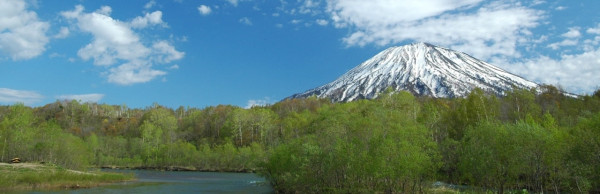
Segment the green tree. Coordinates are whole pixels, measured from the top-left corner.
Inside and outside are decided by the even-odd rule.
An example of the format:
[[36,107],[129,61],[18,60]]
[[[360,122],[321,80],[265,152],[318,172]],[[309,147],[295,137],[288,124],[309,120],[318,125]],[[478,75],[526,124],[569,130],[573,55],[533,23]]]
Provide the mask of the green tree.
[[465,135],[463,139],[459,167],[465,181],[471,184],[483,186],[489,188],[498,188],[500,193],[502,193],[508,181],[515,179],[518,174],[518,164],[522,163],[514,156],[518,153],[519,147],[511,142],[510,133],[504,125],[492,122],[485,121],[477,125],[466,130]]
[[0,138],[2,142],[2,154],[0,161],[4,161],[14,157],[19,157],[25,160],[31,159],[32,155],[31,150],[33,150],[35,129],[33,125],[36,120],[30,107],[26,107],[22,104],[17,104],[9,107],[9,112],[0,123]]
[[575,140],[572,144],[572,148],[569,155],[573,181],[575,186],[579,192],[586,192],[590,190],[594,190],[596,191],[600,190],[600,111],[588,117],[582,119],[578,126],[570,130],[573,135]]
[[88,146],[88,149],[91,151],[94,165],[95,164],[99,164],[100,163],[99,158],[100,160],[100,144],[98,136],[94,133],[93,133],[85,139]]
[[534,116],[532,117],[537,118],[541,111],[541,109],[535,102],[535,95],[536,91],[532,89],[530,90],[515,88],[512,90],[507,92],[506,96],[502,99],[506,120],[516,122],[520,120],[524,120],[527,115]]
[[144,150],[145,160],[147,164],[152,164],[156,165],[158,162],[158,158],[160,147],[163,143],[163,130],[149,121],[145,121],[140,128],[142,132],[142,142],[144,146]]
[[[234,110],[228,122],[228,125],[232,130],[235,136],[236,142],[236,144],[240,146],[245,145],[244,140],[245,133],[247,133],[246,131],[249,127],[248,125],[249,115],[248,111],[244,109],[237,109],[235,110]],[[248,139],[246,139],[246,142],[248,142]]]

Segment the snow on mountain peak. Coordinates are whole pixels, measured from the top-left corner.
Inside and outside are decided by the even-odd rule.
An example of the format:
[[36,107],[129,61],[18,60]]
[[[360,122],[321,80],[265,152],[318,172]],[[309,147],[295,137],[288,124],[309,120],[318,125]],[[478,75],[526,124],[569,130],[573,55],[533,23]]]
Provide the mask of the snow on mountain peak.
[[503,95],[505,90],[510,90],[514,87],[525,88],[533,88],[539,85],[507,72],[499,68],[463,53],[425,43],[414,43],[409,45],[388,48],[349,71],[331,83],[292,96],[289,98],[301,98],[315,95],[321,98],[329,98],[336,102],[346,102],[364,98],[369,99],[376,98],[379,93],[390,87],[397,91],[404,90],[409,91],[416,95],[424,95],[443,98],[467,96],[473,88],[480,88],[485,91]]

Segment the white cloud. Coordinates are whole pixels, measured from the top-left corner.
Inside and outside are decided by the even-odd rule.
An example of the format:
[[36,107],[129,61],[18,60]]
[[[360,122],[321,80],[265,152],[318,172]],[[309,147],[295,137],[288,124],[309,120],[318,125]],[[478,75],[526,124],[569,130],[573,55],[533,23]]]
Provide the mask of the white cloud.
[[238,0],[225,0],[234,6],[237,7],[239,2]]
[[569,38],[577,38],[581,36],[581,34],[579,30],[581,28],[577,27],[571,27],[573,28],[569,28],[569,31],[561,35],[564,37]]
[[176,39],[177,41],[186,42],[188,41],[188,37],[186,36],[181,36],[183,37],[179,37]]
[[34,103],[40,102],[44,97],[44,96],[38,93],[33,91],[17,90],[6,88],[0,88],[0,103],[10,103],[8,104],[17,103],[23,103],[27,105],[30,105]]
[[320,3],[320,1],[318,0],[304,0],[303,7],[311,8],[318,7]]
[[[84,7],[78,4],[73,11],[60,12],[62,16],[68,19],[75,20],[78,28],[84,32],[91,33],[93,36],[92,42],[79,50],[78,53],[79,57],[86,61],[92,59],[95,65],[110,67],[107,73],[109,82],[124,85],[128,85],[147,82],[159,76],[166,75],[166,72],[152,69],[152,66],[158,64],[165,64],[183,58],[184,53],[176,50],[171,44],[163,40],[155,40],[151,47],[144,46],[139,35],[132,30],[135,29],[141,29],[151,25],[167,25],[162,20],[162,12],[158,11],[146,14],[142,17],[136,17],[131,23],[123,22],[113,18],[107,14],[111,7],[104,7],[92,13],[83,13]],[[116,64],[121,64],[116,67],[111,67]]]
[[587,33],[592,34],[596,34],[600,35],[600,24],[598,24],[598,26],[594,28],[590,28],[586,30]]
[[[546,1],[529,2],[528,6],[516,1],[448,0],[414,1],[378,0],[365,1],[357,0],[327,0],[327,12],[330,16],[331,23],[336,27],[349,29],[350,33],[342,39],[347,46],[363,46],[372,44],[382,46],[407,42],[428,42],[468,53],[478,58],[494,62],[527,78],[541,83],[558,84],[575,93],[592,93],[600,84],[600,37],[600,25],[583,30],[579,27],[570,27],[565,33],[558,35],[559,41],[544,46],[554,49],[558,49],[565,46],[576,46],[569,53],[579,51],[583,52],[576,54],[564,54],[555,59],[548,56],[536,57],[532,59],[522,59],[521,50],[528,50],[549,40],[548,35],[535,35],[532,30],[542,24],[548,16],[546,12],[532,8]],[[583,32],[597,36],[589,37],[584,36]],[[563,10],[567,7],[558,7],[557,10]]]
[[253,100],[255,99],[248,100],[247,104],[244,108],[248,109],[257,106],[265,106],[270,104],[270,98],[266,97],[263,99]]
[[532,43],[539,44],[547,41],[548,40],[548,36],[546,35],[541,35],[539,38],[532,40]]
[[160,11],[156,11],[151,13],[146,13],[143,17],[139,16],[134,19],[130,22],[130,26],[134,28],[139,28],[139,29],[148,27],[150,25],[156,25],[167,26],[165,22],[162,21],[162,12]]
[[151,65],[140,63],[131,62],[133,63],[126,63],[119,66],[115,68],[111,68],[108,77],[108,82],[115,83],[121,85],[129,85],[139,83],[144,83],[156,78],[160,76],[166,75],[166,72],[157,70],[151,69]]
[[110,15],[112,12],[112,8],[108,6],[103,6],[95,12],[105,15]]
[[0,1],[0,52],[3,52],[10,56],[13,60],[30,59],[40,55],[45,51],[45,47],[49,40],[46,33],[50,26],[49,23],[45,22],[39,20],[35,12],[27,10],[27,3],[23,0],[13,0],[9,1]]
[[152,47],[153,49],[153,53],[150,57],[155,61],[159,63],[169,63],[173,61],[178,60],[183,58],[185,54],[182,52],[177,51],[169,42],[162,40],[164,41],[159,41],[154,43]]
[[56,53],[52,53],[48,56],[51,58],[62,57],[65,57],[63,55]]
[[547,3],[546,0],[534,0],[531,2],[531,6],[534,6],[543,4]]
[[70,33],[70,30],[66,27],[61,27],[61,28],[58,34],[54,35],[54,38],[58,39],[62,39],[68,37]]
[[181,68],[180,67],[180,66],[176,64],[172,66],[167,69],[174,70]]
[[318,25],[324,26],[328,25],[329,22],[327,20],[321,19],[317,19],[316,22]]
[[559,6],[554,9],[558,11],[566,10],[568,8],[564,6]]
[[371,27],[376,27],[399,24],[405,22],[411,22],[416,21],[430,17],[439,15],[445,12],[467,6],[473,6],[483,0],[436,0],[422,1],[418,0],[412,1],[380,0],[365,1],[359,0],[328,0],[328,11],[338,18],[339,25],[355,25],[360,28]]
[[316,8],[319,8],[320,2],[319,0],[304,0],[304,1],[300,7],[298,8],[298,12],[302,14],[310,14],[315,15],[320,13],[320,10]]
[[149,1],[149,2],[145,4],[144,8],[147,9],[149,9],[156,5],[156,1],[153,0]]
[[64,11],[59,14],[68,19],[75,19],[80,16],[84,9],[85,8],[81,5],[76,5],[74,10],[70,11]]
[[586,93],[590,94],[591,93],[600,86],[600,59],[600,48],[594,50],[574,55],[564,55],[559,58],[561,59],[554,59],[544,56],[525,62],[513,66],[515,71],[527,78],[541,83],[552,84],[557,84],[563,87],[570,92],[582,94]]
[[548,47],[554,50],[558,50],[560,47],[569,46],[574,46],[578,44],[578,40],[566,39],[560,42],[549,44]]
[[98,102],[106,95],[102,94],[92,93],[94,94],[87,94],[69,95],[65,95],[57,96],[56,98],[59,100],[75,100],[83,102]]
[[516,57],[520,55],[516,48],[523,38],[531,34],[528,29],[538,26],[538,22],[542,17],[543,13],[514,3],[500,2],[494,2],[482,4],[482,0],[450,0],[416,1],[377,0],[369,1],[349,0],[345,1],[337,0],[329,0],[328,9],[335,26],[339,28],[348,28],[354,31],[342,40],[349,46],[363,46],[369,44],[374,44],[382,46],[408,41],[429,42],[435,44],[449,47],[469,53],[481,59],[488,60],[495,56]]
[[137,60],[146,56],[150,53],[150,50],[141,43],[137,34],[125,23],[114,19],[107,15],[104,15],[97,12],[91,13],[80,13],[74,18],[67,16],[72,12],[63,12],[65,17],[78,20],[78,27],[83,31],[91,33],[94,37],[93,41],[78,51],[78,55],[84,60],[88,60],[93,58],[96,65],[104,65],[109,66],[118,62],[118,60]]
[[591,39],[587,39],[583,41],[583,50],[586,51],[592,51],[598,48],[598,46],[600,43],[600,36],[597,36]]
[[205,5],[201,5],[197,8],[199,12],[202,15],[208,15],[212,12],[211,8]]
[[239,22],[246,25],[253,25],[252,21],[247,17],[244,17],[240,19]]
[[554,50],[557,50],[562,47],[567,46],[574,46],[579,44],[579,42],[578,37],[579,39],[582,35],[580,32],[580,28],[578,27],[573,27],[569,28],[569,31],[560,36],[565,38],[564,40],[560,42],[556,42],[548,45],[547,47],[548,47]]

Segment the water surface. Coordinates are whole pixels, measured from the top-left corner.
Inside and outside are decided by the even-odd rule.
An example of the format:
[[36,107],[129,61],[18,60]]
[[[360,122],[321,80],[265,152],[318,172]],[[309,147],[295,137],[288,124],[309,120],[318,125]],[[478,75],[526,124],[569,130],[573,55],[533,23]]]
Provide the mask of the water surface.
[[31,193],[96,193],[100,194],[109,193],[273,193],[273,189],[263,178],[251,173],[234,173],[212,172],[188,172],[166,171],[140,170],[109,170],[113,172],[128,173],[135,173],[137,181],[118,183],[104,186],[85,189],[50,191],[30,192]]

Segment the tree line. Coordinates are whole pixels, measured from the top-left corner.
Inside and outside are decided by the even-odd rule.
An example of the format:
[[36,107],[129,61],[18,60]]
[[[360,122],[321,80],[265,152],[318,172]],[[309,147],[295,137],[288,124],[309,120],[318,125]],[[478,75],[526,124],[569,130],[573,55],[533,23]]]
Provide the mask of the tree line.
[[569,97],[553,86],[546,85],[533,90],[515,89],[502,96],[491,95],[477,88],[464,98],[444,99],[425,97],[416,97],[409,93],[387,91],[374,100],[361,100],[345,103],[332,103],[328,100],[315,98],[285,100],[272,105],[247,109],[226,105],[198,108],[180,107],[173,109],[156,104],[143,108],[130,108],[125,105],[111,105],[70,101],[61,101],[33,108],[22,105],[0,106],[0,160],[6,161],[15,156],[25,160],[51,162],[74,168],[95,166],[146,167],[187,167],[199,170],[222,171],[259,171],[278,191],[323,192],[426,192],[433,182],[439,181],[502,193],[508,190],[526,190],[536,192],[577,192],[600,191],[600,90],[591,95]]

